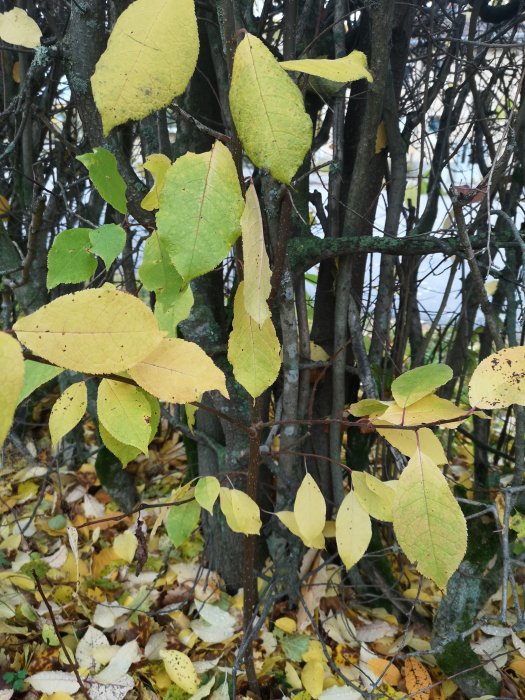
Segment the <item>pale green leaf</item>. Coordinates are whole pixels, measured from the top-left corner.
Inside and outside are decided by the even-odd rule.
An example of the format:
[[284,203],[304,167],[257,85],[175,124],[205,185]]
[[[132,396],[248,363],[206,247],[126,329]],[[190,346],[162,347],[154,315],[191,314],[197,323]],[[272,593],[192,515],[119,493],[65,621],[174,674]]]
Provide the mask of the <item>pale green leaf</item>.
[[194,295],[189,285],[184,288],[179,290],[173,288],[157,292],[154,314],[158,322],[161,331],[165,331],[168,337],[172,338],[177,337],[177,329],[178,325],[189,316],[194,302]]
[[97,406],[97,412],[99,420],[108,432],[119,441],[127,445],[133,445],[147,455],[151,431],[151,407],[146,395],[140,388],[125,382],[107,379],[102,379],[98,389]]
[[243,146],[253,163],[258,167],[269,171],[272,177],[288,185],[301,165],[310,147],[312,139],[312,123],[304,108],[303,100],[300,90],[281,67],[273,55],[258,38],[247,33],[238,46],[235,54],[229,100],[234,123]]
[[49,420],[49,427],[52,443],[54,446],[70,431],[79,423],[86,411],[87,405],[87,389],[84,381],[80,381],[69,386],[61,395],[52,408]]
[[267,302],[271,289],[271,272],[265,244],[263,225],[259,202],[255,188],[252,182],[246,193],[246,205],[241,220],[244,267],[244,303],[246,311],[260,327],[270,316],[270,311]]
[[464,516],[439,468],[424,453],[419,453],[412,457],[400,476],[397,491],[397,497],[393,511],[394,530],[399,543],[408,559],[414,563],[421,574],[433,580],[441,590],[445,588],[450,577],[458,567],[465,555],[467,540],[467,530]]
[[219,495],[220,489],[220,484],[217,478],[212,476],[205,477],[201,477],[198,481],[195,488],[195,499],[199,505],[213,515],[213,507]]
[[122,251],[126,241],[126,234],[124,230],[121,226],[114,224],[105,224],[96,229],[90,230],[89,237],[91,244],[91,252],[101,258],[108,270],[113,262]]
[[336,539],[337,547],[340,557],[347,569],[353,567],[364,555],[371,540],[372,532],[370,517],[361,504],[354,491],[347,494],[339,507],[336,519]]
[[363,399],[355,403],[350,404],[349,409],[353,416],[358,417],[368,416],[372,414],[381,414],[387,409],[391,402],[384,402],[374,399]]
[[261,328],[246,311],[244,303],[244,283],[240,282],[234,301],[234,312],[233,325],[228,344],[228,359],[232,366],[235,377],[254,399],[263,393],[277,378],[281,364],[280,345],[271,319],[267,319]]
[[158,231],[153,231],[146,241],[144,248],[142,262],[139,268],[138,275],[145,288],[151,291],[160,292],[166,290],[175,290],[178,292],[183,286],[183,281],[170,259],[164,243],[159,236]]
[[234,162],[230,151],[218,140],[209,152],[199,154],[187,153],[175,161],[167,171],[160,199],[160,206],[157,216],[158,233],[175,267],[186,282],[213,269],[223,260],[240,234],[240,220],[244,207],[244,203]]
[[106,49],[98,61],[91,83],[96,104],[101,114],[105,136],[115,126],[124,123],[130,119],[139,120],[166,106],[177,96],[183,93],[195,70],[199,49],[197,22],[193,0],[136,0],[120,14],[111,34]]
[[445,384],[452,378],[453,374],[452,370],[448,365],[442,364],[430,364],[410,370],[401,375],[393,381],[391,386],[392,394],[397,404],[403,407],[410,406],[424,397],[433,393],[436,389]]
[[294,503],[294,514],[298,529],[304,539],[310,541],[315,540],[324,530],[326,519],[326,502],[316,482],[310,474],[306,474],[297,492]]
[[24,362],[22,350],[19,343],[14,338],[7,334],[0,331],[0,446],[2,445],[11,427],[16,407],[18,403],[20,394],[24,380]]
[[136,365],[129,369],[129,374],[141,387],[161,400],[176,403],[186,403],[197,400],[206,391],[217,390],[228,398],[224,375],[200,347],[193,343],[179,339],[171,338],[165,340],[149,355]]
[[367,68],[367,57],[363,52],[354,50],[346,56],[336,59],[305,59],[284,61],[280,64],[285,70],[300,72],[320,77],[333,82],[345,84],[352,81],[363,79],[373,82],[373,78]]
[[253,534],[259,534],[262,525],[259,508],[255,502],[246,494],[240,490],[221,487],[220,492],[220,507],[229,527],[235,532],[248,535]]
[[179,651],[173,650],[160,650],[160,656],[164,663],[165,669],[169,677],[177,686],[190,695],[196,692],[199,685],[199,679],[192,663],[189,657],[185,654]]
[[352,484],[358,500],[363,507],[372,517],[385,522],[391,522],[393,517],[392,512],[393,502],[396,496],[396,492],[392,488],[369,473],[352,470]]
[[505,408],[512,404],[525,405],[525,346],[518,346],[504,349],[487,357],[477,366],[472,375],[469,386],[469,398],[471,406],[484,409]]
[[187,540],[198,525],[200,517],[201,507],[197,501],[193,500],[191,501],[171,506],[165,521],[165,526],[168,536],[175,547],[179,547]]
[[424,453],[435,463],[439,465],[448,463],[442,444],[430,428],[422,428],[417,431],[411,430],[388,429],[388,424],[380,419],[373,419],[373,423],[379,435],[383,437],[395,448],[408,457],[412,457],[419,448]]
[[163,340],[158,325],[150,309],[138,299],[126,293],[118,291],[111,285],[107,284],[101,288],[90,289],[60,297],[31,314],[18,320],[13,327],[19,340],[37,355],[59,366],[82,372],[101,374],[120,372],[134,365],[151,352]]
[[63,368],[45,364],[31,360],[25,360],[24,363],[25,370],[24,375],[24,382],[18,400],[19,403],[29,396],[34,390],[61,374],[64,370]]
[[165,175],[171,163],[170,159],[165,154],[151,154],[146,159],[144,163],[144,169],[149,171],[153,177],[154,181],[154,185],[141,202],[141,207],[147,211],[152,211],[159,208],[159,197],[164,185]]
[[97,262],[91,251],[90,233],[91,229],[83,228],[78,228],[61,231],[55,238],[48,255],[47,289],[51,289],[60,284],[84,282],[93,275],[97,267]]
[[42,34],[37,23],[31,18],[30,18],[25,10],[15,7],[7,12],[0,14],[0,39],[7,43],[32,49],[39,47]]
[[97,147],[91,152],[76,157],[85,166],[88,171],[90,180],[103,199],[119,212],[124,214],[127,210],[126,191],[126,184],[122,177],[118,171],[116,159],[113,153],[102,147]]
[[[141,453],[140,449],[131,445],[119,441],[106,430],[103,424],[99,422],[98,428],[102,441],[109,451],[117,457],[124,467]],[[160,420],[160,407],[158,399],[148,394],[146,394],[151,410],[150,437],[149,443],[154,439]]]

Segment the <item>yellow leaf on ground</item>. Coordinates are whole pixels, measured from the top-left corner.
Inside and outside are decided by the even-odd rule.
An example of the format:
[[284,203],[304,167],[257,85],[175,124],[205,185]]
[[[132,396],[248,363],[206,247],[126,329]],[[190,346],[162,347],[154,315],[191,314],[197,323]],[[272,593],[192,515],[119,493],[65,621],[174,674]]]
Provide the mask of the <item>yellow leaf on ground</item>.
[[408,693],[412,695],[413,700],[428,700],[430,696],[430,687],[432,683],[431,677],[425,666],[415,657],[408,657],[405,661],[404,665],[405,675],[405,682]]
[[392,446],[400,451],[404,455],[412,457],[416,452],[419,449],[438,465],[447,464],[447,459],[440,441],[430,428],[423,428],[417,431],[411,430],[388,429],[388,424],[380,418],[372,421],[379,435],[385,438]]
[[306,691],[310,694],[312,698],[317,699],[321,694],[323,690],[324,678],[324,666],[322,662],[318,661],[308,661],[305,665],[301,673],[301,681]]
[[306,474],[297,492],[294,503],[294,514],[297,526],[302,536],[309,541],[313,540],[323,532],[326,520],[326,503],[323,495],[319,487],[316,482],[310,474]]
[[94,98],[102,117],[104,136],[115,126],[124,123],[130,119],[138,120],[167,105],[177,96],[183,93],[195,69],[199,50],[198,30],[193,0],[179,0],[175,3],[168,0],[136,0],[120,14],[110,36],[107,47],[97,63],[91,82]]
[[151,352],[163,339],[156,320],[149,308],[138,299],[126,293],[118,291],[111,285],[107,284],[101,288],[90,289],[62,296],[29,315],[18,320],[13,327],[18,339],[34,353],[63,368],[95,374],[106,374],[120,372],[134,365]]
[[259,534],[262,525],[259,508],[255,502],[246,494],[240,490],[221,487],[220,492],[220,507],[230,528],[235,532],[241,533],[246,535]]
[[297,629],[297,624],[295,620],[291,618],[287,617],[281,617],[274,621],[274,625],[279,629],[289,634],[294,634]]
[[51,436],[52,444],[56,445],[60,439],[76,426],[83,416],[87,407],[87,390],[85,382],[81,381],[71,385],[66,389],[55,403],[52,408],[49,420],[49,428]]
[[0,14],[0,38],[7,43],[28,48],[36,48],[40,46],[41,32],[37,23],[31,18],[30,18],[25,10],[18,8],[14,8],[7,12]]
[[370,517],[359,501],[354,491],[350,491],[346,496],[339,507],[336,519],[336,539],[338,552],[345,566],[348,570],[357,563],[365,553],[372,536],[372,531]]
[[24,380],[24,361],[21,347],[19,343],[12,337],[6,333],[0,331],[0,444],[0,448],[3,443],[11,427],[15,411]]
[[393,517],[394,530],[399,543],[408,559],[415,563],[418,571],[435,582],[440,589],[445,589],[448,581],[463,559],[466,550],[467,538],[467,530],[464,516],[445,479],[439,468],[425,454],[419,453],[412,457],[398,480],[397,496],[393,510]]
[[284,61],[279,64],[286,70],[302,72],[310,75],[314,75],[338,83],[346,83],[357,80],[364,79],[373,82],[372,74],[367,70],[367,57],[362,51],[353,51],[346,56],[336,59],[305,59]]
[[379,657],[375,657],[368,659],[367,664],[374,674],[382,678],[380,679],[392,686],[396,686],[400,682],[401,678],[400,672],[395,665],[391,663],[388,659],[384,659]]
[[259,202],[255,188],[252,182],[246,193],[246,205],[241,220],[244,267],[244,305],[247,312],[258,325],[262,326],[265,321],[270,318],[270,310],[267,303],[271,288],[270,282],[271,274],[265,243],[263,225]]
[[151,154],[146,159],[143,166],[145,170],[149,171],[153,177],[154,183],[151,189],[141,201],[141,207],[147,211],[151,211],[159,208],[159,197],[164,185],[164,181],[167,170],[171,164],[170,158],[163,154]]
[[198,400],[205,391],[217,390],[224,396],[228,397],[224,374],[213,362],[209,356],[196,344],[177,338],[164,339],[154,351],[137,364],[129,369],[129,375],[144,389],[161,400],[176,403],[186,403]]
[[352,473],[352,482],[357,498],[363,507],[373,518],[387,522],[391,522],[393,517],[392,512],[392,506],[396,493],[392,488],[372,475],[367,473],[354,470]]
[[257,37],[247,33],[236,49],[229,98],[231,111],[235,126],[243,146],[253,163],[258,167],[270,171],[272,177],[288,185],[302,163],[312,141],[312,122],[305,110],[300,90],[282,68],[273,55]]
[[525,346],[518,346],[504,349],[487,357],[477,366],[472,375],[469,386],[469,398],[471,406],[484,409],[505,408],[514,403],[525,406]]
[[151,405],[143,390],[131,384],[115,380],[103,379],[98,387],[97,410],[99,420],[107,431],[117,440],[125,445],[133,445],[147,455],[151,432],[150,426],[151,422]]
[[135,534],[128,530],[116,536],[113,543],[113,548],[119,557],[130,564],[133,561],[138,544],[137,538]]
[[511,662],[509,667],[518,675],[522,678],[525,678],[525,658],[518,658]]
[[232,366],[235,377],[254,399],[263,393],[277,378],[281,364],[280,351],[280,345],[271,318],[267,319],[261,328],[246,311],[244,300],[244,282],[240,282],[234,301],[234,312],[233,325],[228,344],[228,359]]
[[160,650],[160,656],[164,663],[165,668],[171,680],[180,688],[191,695],[196,692],[199,685],[198,677],[190,658],[184,653],[174,650]]

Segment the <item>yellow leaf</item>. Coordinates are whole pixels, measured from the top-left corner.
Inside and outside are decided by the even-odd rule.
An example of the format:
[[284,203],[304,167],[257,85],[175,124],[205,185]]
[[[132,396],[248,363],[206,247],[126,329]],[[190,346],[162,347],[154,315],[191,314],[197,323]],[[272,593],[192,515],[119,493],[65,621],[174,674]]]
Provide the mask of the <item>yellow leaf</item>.
[[259,508],[255,502],[246,494],[240,490],[221,487],[220,492],[220,507],[230,528],[235,532],[249,535],[254,534],[258,534],[262,525]]
[[373,517],[381,521],[392,522],[392,505],[396,495],[395,491],[386,484],[370,474],[354,470],[352,473],[352,483],[358,500],[365,510]]
[[210,476],[199,478],[195,488],[195,499],[199,505],[213,515],[213,506],[219,495],[220,489],[220,484],[217,478]]
[[302,540],[306,547],[317,549],[323,549],[325,545],[325,537],[324,532],[320,533],[312,538],[308,538],[303,535],[299,529],[294,513],[290,511],[282,511],[274,513],[291,533]]
[[33,19],[29,17],[26,11],[19,8],[15,8],[0,15],[0,38],[7,43],[28,48],[36,48],[40,46],[41,32],[37,24]]
[[428,700],[430,696],[430,687],[432,684],[432,679],[425,666],[415,657],[407,657],[404,664],[405,676],[405,682],[408,693],[412,695],[413,700]]
[[497,289],[499,282],[499,280],[493,280],[486,282],[484,286],[487,293],[487,294],[491,296],[494,295]]
[[372,531],[370,517],[359,501],[354,491],[347,494],[339,507],[336,519],[336,541],[339,554],[345,566],[348,570],[357,563],[365,553],[372,536]]
[[244,264],[244,305],[246,311],[258,325],[262,326],[265,321],[270,318],[270,310],[267,303],[271,288],[270,282],[271,272],[265,244],[262,218],[256,190],[252,182],[246,193],[246,204],[241,219],[241,224]]
[[362,79],[366,79],[371,83],[373,80],[372,76],[367,69],[367,57],[362,51],[353,51],[345,57],[334,59],[306,59],[285,61],[280,63],[285,70],[302,72],[310,75],[314,75],[331,81],[345,84],[349,82]]
[[138,544],[137,538],[135,534],[128,530],[116,536],[113,543],[113,548],[118,556],[120,558],[129,563],[133,561]]
[[161,400],[176,403],[186,403],[198,400],[205,391],[217,390],[224,396],[228,397],[224,375],[200,347],[195,344],[181,339],[171,338],[162,341],[153,352],[136,365],[129,369],[129,374],[141,387]]
[[166,671],[171,680],[180,688],[191,695],[196,692],[199,685],[197,674],[189,657],[184,653],[174,650],[161,650],[160,655],[163,660]]
[[504,349],[485,358],[473,372],[469,386],[469,400],[473,407],[490,409],[495,408],[505,408],[514,403],[525,406],[525,346],[518,346]]
[[440,589],[444,589],[449,579],[461,562],[465,554],[467,541],[467,530],[465,520],[461,510],[449,488],[445,478],[437,466],[424,454],[418,453],[409,460],[398,481],[397,496],[393,511],[394,530],[399,543],[408,559],[415,563],[418,571],[435,582]]
[[145,161],[143,167],[151,173],[154,179],[154,184],[151,189],[141,201],[141,206],[144,210],[151,211],[159,208],[159,197],[164,185],[164,181],[167,170],[171,164],[170,158],[163,154],[150,154]]
[[254,399],[274,383],[278,375],[281,363],[280,352],[280,345],[271,319],[267,319],[261,328],[246,311],[244,303],[244,282],[240,282],[235,296],[233,325],[228,344],[228,359],[232,366],[235,377]]
[[322,662],[318,661],[311,661],[306,663],[301,673],[301,681],[306,691],[315,699],[319,697],[323,691],[324,677],[324,666]]
[[316,482],[310,474],[306,474],[296,494],[294,505],[294,514],[298,529],[302,536],[307,540],[313,540],[323,532],[325,526],[326,516],[326,502]]
[[101,288],[90,289],[63,296],[42,307],[34,313],[19,320],[13,327],[19,340],[36,354],[63,368],[95,374],[107,374],[123,371],[134,365],[151,352],[163,339],[156,320],[148,306],[129,294],[118,291],[111,285],[107,284]]
[[10,205],[8,200],[2,195],[0,195],[0,220],[6,218],[10,211]]
[[0,572],[0,583],[5,581],[8,585],[19,588],[25,591],[33,591],[35,588],[34,580],[29,576],[9,570]]
[[60,439],[76,426],[83,416],[86,410],[87,404],[87,390],[85,382],[81,381],[71,385],[66,389],[55,403],[52,408],[49,420],[49,428],[51,436],[52,444],[56,445]]
[[377,129],[376,135],[375,150],[375,154],[379,154],[384,149],[388,146],[388,142],[387,137],[384,121],[381,121]]
[[151,406],[147,397],[141,389],[131,384],[115,380],[103,379],[98,387],[97,410],[99,420],[107,431],[117,440],[126,445],[133,445],[147,455],[150,440]]
[[297,629],[297,624],[295,620],[291,618],[287,617],[281,617],[274,621],[274,625],[279,629],[289,634],[294,634]]
[[318,640],[311,639],[309,642],[308,647],[306,651],[302,656],[303,661],[308,662],[314,661],[318,661],[322,662],[326,659],[321,642]]
[[516,674],[522,678],[525,678],[525,658],[519,658],[512,661],[509,666]]
[[22,351],[19,343],[12,337],[6,333],[0,331],[0,444],[0,448],[3,443],[11,427],[20,392],[22,388],[24,380],[24,363]]
[[419,443],[419,449],[438,465],[447,463],[447,459],[440,441],[430,428],[423,428],[417,431],[411,430],[387,429],[387,424],[380,419],[374,419],[372,421],[379,435],[385,438],[393,447],[397,449],[404,455],[410,457],[414,455],[418,449]]
[[105,136],[115,126],[124,123],[130,119],[138,120],[167,105],[177,96],[183,93],[195,69],[199,50],[199,43],[194,4],[193,0],[135,0],[118,18],[109,39],[107,47],[98,62],[91,83],[96,104],[101,114]]
[[382,414],[381,419],[392,424],[407,426],[434,423],[435,421],[446,420],[451,422],[446,423],[445,427],[455,427],[462,422],[460,417],[465,415],[467,411],[447,400],[439,397],[434,394],[430,394],[412,404],[408,407],[404,408],[397,404],[392,405]]
[[312,141],[312,123],[304,108],[301,92],[270,52],[259,39],[247,33],[236,49],[229,99],[232,116],[243,146],[251,160],[257,167],[270,171],[271,176],[288,185],[302,163]]
[[290,687],[295,690],[299,690],[303,687],[301,681],[297,672],[290,662],[286,661],[285,668],[286,680]]
[[310,357],[311,361],[316,362],[324,362],[328,360],[329,356],[324,349],[320,346],[310,341]]
[[395,686],[400,682],[401,676],[400,672],[395,665],[391,663],[388,659],[384,659],[379,657],[373,657],[367,660],[367,664],[374,674],[380,677],[382,682],[384,681],[390,685]]

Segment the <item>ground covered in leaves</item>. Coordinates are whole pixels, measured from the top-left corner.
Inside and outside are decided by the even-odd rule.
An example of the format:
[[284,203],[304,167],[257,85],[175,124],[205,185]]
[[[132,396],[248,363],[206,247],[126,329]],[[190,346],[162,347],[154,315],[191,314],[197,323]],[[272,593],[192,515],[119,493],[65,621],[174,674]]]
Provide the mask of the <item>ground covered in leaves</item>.
[[[204,567],[202,538],[197,528],[180,546],[174,546],[165,525],[170,503],[187,476],[186,453],[180,436],[164,420],[147,458],[139,458],[128,466],[145,507],[129,516],[120,510],[126,492],[136,487],[106,473],[106,487],[102,486],[92,458],[75,471],[68,468],[66,454],[54,455],[45,430],[22,443],[10,441],[4,451],[0,474],[0,699],[37,697],[66,700],[72,696],[104,700],[131,698],[178,700],[207,698],[217,700],[250,695],[238,652],[242,639],[242,591],[228,595],[218,575]],[[362,697],[428,700],[459,700],[462,696],[453,679],[445,678],[435,662],[430,641],[432,621],[441,593],[400,560],[395,548],[391,548],[392,566],[399,574],[404,600],[412,602],[408,617],[382,607],[365,606],[343,580],[342,567],[324,562],[322,551],[306,551],[301,572],[303,605],[275,604],[260,630],[254,647],[255,665],[263,697],[294,697],[298,700],[357,700]],[[489,672],[500,678],[504,675],[525,698],[525,641],[507,628],[487,626],[474,634],[474,649]],[[489,602],[488,612],[496,614],[501,600],[501,590]],[[95,442],[89,423],[83,428],[87,442]],[[260,582],[262,592],[273,572],[268,561],[267,577]]]

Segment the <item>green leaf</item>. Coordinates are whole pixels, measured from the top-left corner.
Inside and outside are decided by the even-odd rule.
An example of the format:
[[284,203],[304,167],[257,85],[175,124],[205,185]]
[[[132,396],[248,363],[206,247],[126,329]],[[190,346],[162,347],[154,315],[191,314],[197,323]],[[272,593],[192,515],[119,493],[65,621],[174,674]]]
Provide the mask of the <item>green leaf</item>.
[[407,407],[435,391],[436,389],[445,384],[452,378],[453,374],[452,370],[448,365],[442,364],[430,364],[406,372],[393,381],[391,386],[392,394],[397,404],[402,407]]
[[288,185],[301,165],[310,147],[312,139],[312,123],[304,108],[303,99],[299,89],[260,40],[247,33],[236,49],[229,99],[232,116],[243,146],[253,163],[258,167],[269,171],[272,177]]
[[394,530],[399,543],[408,559],[414,563],[421,574],[433,580],[440,589],[445,589],[449,579],[461,562],[465,554],[467,542],[467,530],[464,516],[439,468],[424,453],[418,453],[411,459],[399,478],[397,490],[397,498],[394,504],[393,517]]
[[[299,635],[293,634],[291,635],[283,634],[280,643],[283,651],[289,660],[299,663],[306,652],[310,641],[308,635]],[[273,633],[277,636],[276,632]]]
[[484,409],[506,408],[512,404],[525,405],[525,346],[518,346],[504,349],[485,358],[473,372],[469,386],[469,398],[471,406]]
[[174,338],[177,337],[177,327],[179,323],[186,319],[189,315],[194,303],[194,295],[189,285],[187,287],[179,291],[168,289],[157,294],[154,315],[158,321],[160,330],[166,332],[168,337]]
[[91,246],[90,237],[91,229],[83,228],[65,230],[58,234],[53,243],[48,255],[47,288],[51,289],[60,284],[82,282],[87,280],[96,272],[97,262],[90,250]]
[[91,181],[103,199],[119,212],[125,214],[127,210],[126,191],[126,186],[125,182],[118,171],[116,159],[112,153],[103,147],[96,147],[91,153],[87,153],[76,157],[87,169]]
[[[102,441],[108,450],[116,456],[124,467],[138,456],[142,451],[138,448],[121,442],[108,432],[102,423],[99,422],[99,431]],[[160,420],[160,408],[159,401],[154,397],[149,394],[146,394],[151,410],[150,436],[149,443],[154,439]]]
[[345,57],[331,60],[329,59],[307,59],[284,61],[280,63],[281,67],[288,71],[296,71],[320,77],[333,82],[345,84],[349,82],[362,79],[366,79],[371,83],[373,80],[372,76],[367,69],[367,57],[362,51],[353,51]]
[[171,506],[166,519],[165,524],[166,530],[169,537],[174,546],[178,547],[187,540],[198,525],[200,517],[201,507],[195,500],[193,500],[183,504]]
[[221,142],[217,141],[209,152],[200,154],[188,153],[176,160],[167,171],[163,189],[160,196],[160,206],[157,216],[158,233],[174,265],[186,283],[198,276],[210,271],[222,261],[240,234],[240,218],[244,208],[244,203],[234,162],[230,152]]
[[57,444],[59,440],[77,425],[82,418],[87,408],[87,389],[84,380],[71,385],[66,389],[55,403],[51,411],[49,422],[49,428],[53,447]]
[[102,379],[98,389],[97,410],[99,420],[110,434],[122,443],[139,448],[143,453],[147,454],[151,431],[151,407],[145,392],[141,389],[131,384],[109,379]]
[[388,408],[389,404],[375,399],[363,399],[350,405],[349,409],[353,416],[358,417],[368,416],[372,414],[379,414],[383,412]]
[[24,362],[22,349],[18,341],[6,333],[0,331],[0,448],[3,443],[11,427],[18,402],[24,379]]
[[110,36],[107,47],[98,62],[91,80],[94,98],[102,117],[104,136],[114,127],[131,119],[138,120],[167,105],[177,96],[183,93],[195,69],[199,50],[197,22],[193,0],[168,1],[164,0],[137,0],[120,14]]
[[195,488],[195,498],[199,505],[213,515],[213,506],[219,495],[220,489],[220,484],[217,478],[211,476],[199,478]]
[[228,344],[228,359],[232,366],[235,377],[240,384],[255,398],[264,392],[277,378],[281,364],[280,351],[280,345],[271,319],[266,320],[261,328],[246,311],[244,303],[244,283],[240,283],[235,296],[233,325]]
[[105,224],[94,230],[90,230],[89,237],[91,244],[91,252],[101,258],[108,270],[113,262],[122,251],[124,247],[126,239],[126,234],[124,230],[121,226],[114,224]]
[[25,360],[24,363],[25,370],[24,375],[24,382],[18,400],[18,404],[26,398],[36,389],[56,377],[64,371],[63,368],[45,364],[31,360]]

